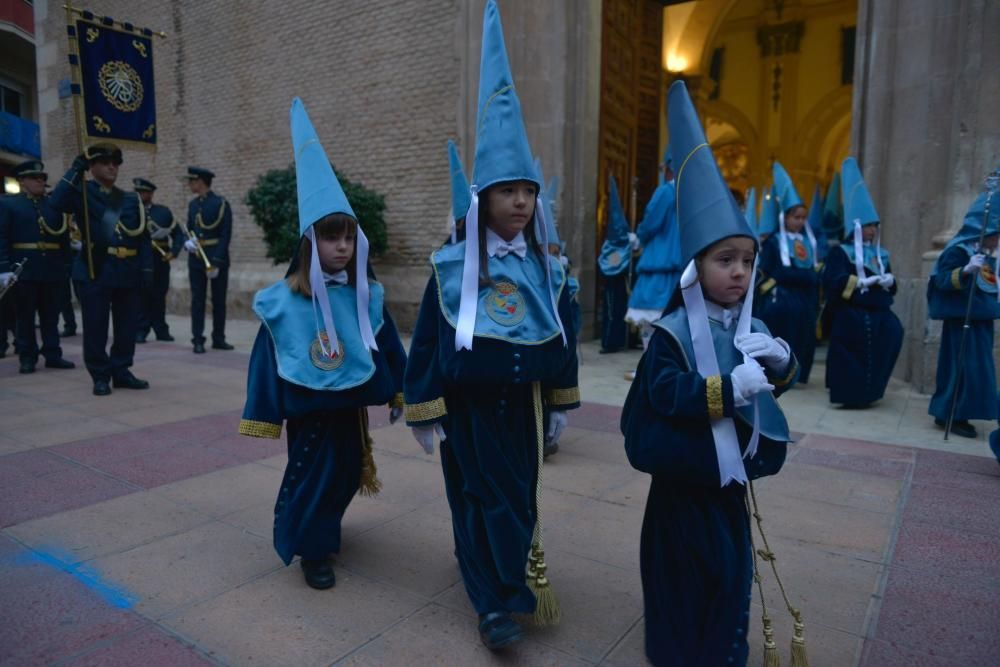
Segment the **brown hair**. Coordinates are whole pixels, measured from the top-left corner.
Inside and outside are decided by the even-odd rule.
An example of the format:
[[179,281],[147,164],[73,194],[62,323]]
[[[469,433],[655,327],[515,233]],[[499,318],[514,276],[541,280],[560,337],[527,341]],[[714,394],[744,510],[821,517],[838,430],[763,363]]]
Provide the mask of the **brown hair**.
[[[286,283],[291,291],[311,298],[310,275],[312,252],[312,241],[304,235],[299,244],[298,253],[295,259],[296,264],[295,269],[286,278]],[[329,239],[340,235],[346,232],[357,232],[357,221],[351,216],[339,212],[325,216],[313,224],[314,233],[318,238]],[[355,285],[357,242],[355,237],[354,253],[345,267],[347,272],[349,285]]]
[[[488,202],[489,200],[488,193],[491,188],[502,183],[498,183],[491,186],[479,194],[479,218],[478,222],[480,287],[493,285],[493,280],[489,273],[488,262],[488,254],[486,240],[486,229],[491,218]],[[537,200],[537,184],[536,193],[535,212],[522,232],[529,249],[535,251],[543,263],[548,261],[543,250],[537,241],[535,234],[535,227],[537,220],[537,211],[540,204]]]

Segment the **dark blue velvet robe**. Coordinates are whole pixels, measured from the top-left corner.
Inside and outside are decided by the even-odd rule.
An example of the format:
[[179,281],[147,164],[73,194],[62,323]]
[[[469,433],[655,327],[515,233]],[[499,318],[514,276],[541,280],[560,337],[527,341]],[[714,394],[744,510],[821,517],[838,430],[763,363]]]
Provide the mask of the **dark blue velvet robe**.
[[603,350],[611,352],[625,349],[627,345],[628,330],[625,318],[628,302],[627,283],[629,276],[626,272],[616,275],[603,277],[604,285],[601,314],[601,346]]
[[247,397],[239,432],[249,436],[279,438],[283,421],[287,423],[288,461],[275,505],[274,547],[287,566],[297,554],[305,559],[322,559],[340,550],[342,517],[359,487],[362,469],[362,449],[367,430],[367,406],[386,404],[400,406],[406,355],[391,317],[384,311],[384,323],[376,338],[379,351],[372,351],[376,372],[362,385],[344,391],[316,391],[284,380],[278,374],[274,342],[266,327],[261,325],[252,351],[248,374]]
[[[882,398],[901,349],[903,337],[903,326],[891,308],[897,288],[895,283],[887,290],[875,284],[864,293],[856,285],[856,268],[842,246],[830,249],[823,273],[823,281],[831,327],[825,379],[832,403],[855,405],[867,405]],[[866,267],[866,276],[876,275],[871,269]],[[891,272],[891,266],[886,262],[884,267],[886,272]]]
[[[746,664],[749,648],[746,635],[749,621],[753,564],[745,487],[734,482],[720,489],[718,465],[710,427],[707,380],[689,367],[684,354],[670,335],[657,327],[640,362],[622,414],[621,427],[627,446],[671,447],[672,466],[654,468],[641,534],[640,559],[644,603],[646,656],[652,664],[677,666]],[[787,444],[761,436],[756,456],[744,462],[749,479],[776,474],[783,465]],[[739,418],[734,407],[730,374],[721,374],[722,417],[734,417],[741,448],[749,441],[751,428]],[[777,396],[793,384],[796,368],[792,368],[782,379],[767,373]]]
[[437,280],[432,276],[425,291],[410,348],[405,378],[406,419],[410,427],[441,423],[447,438],[440,445],[446,492],[452,515],[455,550],[466,590],[477,614],[495,612],[532,613],[537,602],[526,584],[526,569],[536,518],[535,493],[538,452],[546,426],[542,411],[579,408],[576,344],[568,289],[562,289],[558,307],[568,341],[565,347],[560,336],[541,344],[528,345],[475,336],[472,350],[455,351],[455,330],[441,313]]
[[[755,315],[765,322],[774,337],[780,337],[787,342],[800,364],[799,382],[808,383],[816,347],[816,326],[819,309],[819,275],[811,264],[811,254],[805,267],[797,266],[794,256],[788,268],[781,263],[779,244],[781,236],[777,233],[770,236],[762,245],[759,267],[764,279],[758,290],[767,292],[755,299]],[[771,279],[775,284],[771,288]]]
[[929,405],[928,413],[939,420],[947,421],[958,381],[959,367],[964,365],[954,416],[956,420],[980,419],[997,420],[996,376],[993,358],[994,321],[1000,314],[995,293],[989,293],[977,288],[974,295],[969,329],[966,337],[964,353],[960,356],[963,323],[968,296],[973,284],[973,278],[960,272],[970,259],[969,252],[959,244],[945,250],[938,260],[936,273],[930,277],[927,293],[930,318],[943,320],[936,379],[936,388]]

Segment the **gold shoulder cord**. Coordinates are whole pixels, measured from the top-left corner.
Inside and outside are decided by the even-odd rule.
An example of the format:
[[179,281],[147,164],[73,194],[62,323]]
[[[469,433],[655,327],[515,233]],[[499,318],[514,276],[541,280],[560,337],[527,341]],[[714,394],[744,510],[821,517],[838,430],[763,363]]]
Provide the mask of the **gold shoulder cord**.
[[172,217],[171,224],[167,227],[162,227],[155,222],[151,217],[147,217],[147,226],[150,230],[151,234],[164,229],[169,234],[178,224],[176,217]]
[[214,222],[210,224],[205,224],[200,209],[196,215],[195,220],[198,227],[205,230],[212,230],[219,226],[224,216],[227,204],[226,200],[222,198],[222,204],[220,207],[218,215]]
[[129,237],[136,237],[142,234],[145,230],[147,225],[145,208],[144,204],[140,201],[138,206],[140,222],[135,230],[128,229],[122,222],[120,218],[116,225],[116,229]]
[[66,216],[62,216],[62,226],[56,230],[52,229],[47,223],[44,217],[39,210],[36,202],[35,208],[37,216],[37,221],[41,229],[46,233],[52,236],[59,236],[66,232],[68,228],[68,221]]

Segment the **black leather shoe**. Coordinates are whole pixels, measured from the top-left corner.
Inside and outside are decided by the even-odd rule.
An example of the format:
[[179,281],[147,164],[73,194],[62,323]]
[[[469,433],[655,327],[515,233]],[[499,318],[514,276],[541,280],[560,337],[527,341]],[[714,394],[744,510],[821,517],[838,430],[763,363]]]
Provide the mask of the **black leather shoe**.
[[136,377],[130,371],[125,371],[123,374],[113,378],[113,386],[116,388],[124,388],[141,390],[142,389],[148,389],[150,385],[148,381],[142,380]]
[[[978,434],[975,428],[966,420],[953,420],[950,433],[961,437],[972,438],[977,438]],[[944,420],[939,419],[935,419],[935,424],[944,427],[946,424]]]
[[156,334],[156,340],[166,342],[172,342],[176,339],[168,332],[161,334]]
[[312,560],[302,559],[300,563],[307,585],[318,590],[323,590],[331,588],[335,585],[335,575],[332,565],[328,559],[318,560]]
[[36,368],[36,362],[31,360],[21,359],[20,361],[19,374],[27,374],[34,373]]
[[480,615],[479,630],[481,642],[489,649],[494,651],[510,645],[523,639],[523,632],[521,627],[507,612],[493,612]]
[[220,342],[213,342],[212,349],[221,350],[233,350],[234,346],[224,341]]
[[204,354],[206,351],[203,343],[193,343],[193,352],[196,354]]
[[93,394],[96,396],[104,396],[112,394],[111,388],[107,380],[95,380],[93,386]]
[[143,344],[147,342],[147,335],[137,334],[135,338],[135,343],[138,344]]
[[543,445],[543,459],[546,459],[550,456],[558,452],[559,448],[558,442],[550,442],[546,441]]
[[72,337],[76,335],[76,328],[66,327],[59,333],[60,337]]
[[75,368],[75,364],[72,362],[60,357],[52,360],[46,360],[45,365],[46,368],[57,369],[71,369]]

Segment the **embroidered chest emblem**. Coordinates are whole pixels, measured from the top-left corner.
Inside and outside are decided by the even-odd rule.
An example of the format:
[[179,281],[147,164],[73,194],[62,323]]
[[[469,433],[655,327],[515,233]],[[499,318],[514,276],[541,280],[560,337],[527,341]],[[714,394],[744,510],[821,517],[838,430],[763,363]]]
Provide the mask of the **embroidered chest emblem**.
[[620,252],[616,250],[612,252],[609,256],[609,261],[612,266],[618,266],[621,262],[621,256]]
[[997,279],[992,262],[986,261],[981,268],[980,275],[983,281],[989,286],[995,288],[997,284]]
[[794,256],[800,261],[806,261],[809,256],[808,250],[802,240],[795,239],[793,245]]
[[486,298],[486,313],[494,321],[504,326],[514,326],[524,319],[526,312],[525,302],[523,296],[519,294],[517,285],[507,281],[501,281],[496,284]]
[[[338,349],[335,357],[331,358],[323,352],[319,338],[317,338],[312,343],[310,347],[310,359],[314,366],[322,370],[327,371],[335,370],[343,365],[345,356],[345,352],[343,342],[338,340]],[[329,349],[329,340],[325,331],[320,333],[324,345]]]

